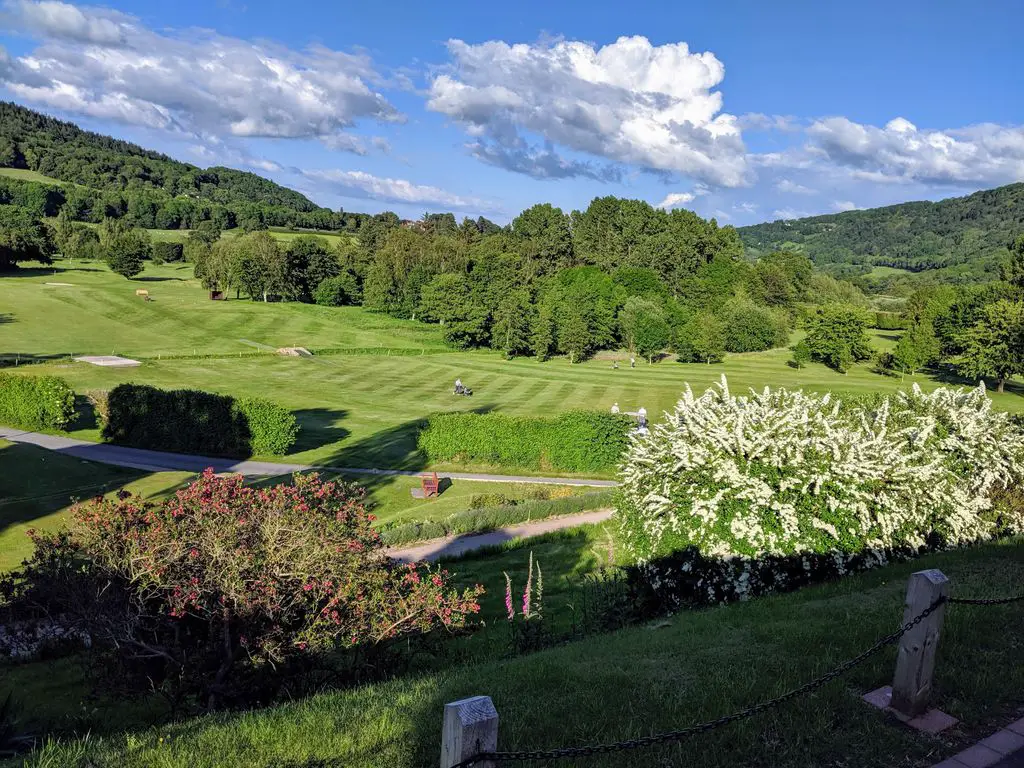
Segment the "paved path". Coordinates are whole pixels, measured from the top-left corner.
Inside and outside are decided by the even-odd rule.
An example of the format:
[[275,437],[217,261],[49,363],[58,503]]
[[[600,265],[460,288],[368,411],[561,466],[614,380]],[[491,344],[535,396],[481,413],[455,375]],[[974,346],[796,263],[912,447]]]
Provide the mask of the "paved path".
[[[320,466],[207,457],[141,449],[79,440],[63,436],[42,434],[0,426],[0,438],[12,442],[32,445],[90,461],[149,471],[177,471],[200,472],[209,467],[218,472],[228,472],[251,476],[273,476],[314,469],[358,475],[418,476],[425,471]],[[609,480],[536,476],[520,476],[451,472],[443,472],[444,476],[454,479],[493,482],[563,485],[592,487],[615,487],[617,482]]]
[[1024,768],[1024,717],[998,732],[954,756],[932,767],[934,768]]
[[611,518],[614,510],[604,509],[595,511],[546,519],[498,529],[484,533],[449,537],[421,542],[409,547],[390,548],[386,551],[392,558],[405,562],[411,562],[436,559],[461,555],[474,550],[499,545],[511,540],[531,537],[554,531],[575,527],[586,524],[595,524],[603,522]]

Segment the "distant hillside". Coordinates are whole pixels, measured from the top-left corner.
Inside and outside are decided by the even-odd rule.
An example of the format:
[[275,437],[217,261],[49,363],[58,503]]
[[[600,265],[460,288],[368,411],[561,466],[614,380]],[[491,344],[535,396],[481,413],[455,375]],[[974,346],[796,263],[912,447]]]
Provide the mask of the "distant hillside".
[[0,166],[29,169],[50,177],[102,190],[122,190],[130,188],[162,189],[172,195],[185,194],[223,203],[249,201],[281,206],[305,213],[319,208],[305,196],[252,173],[217,166],[204,170],[127,142],[83,130],[72,123],[61,121],[12,103],[0,102]]
[[[754,255],[784,249],[802,251],[818,265],[838,275],[850,277],[872,273],[875,266],[895,268],[949,282],[971,282],[998,278],[999,263],[1005,258],[1007,244],[1017,235],[1024,233],[1024,184],[1018,183],[938,202],[912,202],[879,208],[748,226],[738,230],[748,254]],[[894,279],[894,273],[875,271],[871,278]]]
[[20,169],[63,182],[69,190],[74,184],[97,191],[94,199],[77,206],[76,218],[98,220],[106,215],[120,216],[131,209],[141,213],[140,225],[161,228],[186,228],[201,220],[214,219],[226,227],[257,218],[261,225],[328,229],[357,228],[364,214],[343,214],[316,205],[305,196],[258,175],[223,167],[201,168],[121,140],[83,130],[72,123],[61,121],[10,102],[0,102],[0,167]]

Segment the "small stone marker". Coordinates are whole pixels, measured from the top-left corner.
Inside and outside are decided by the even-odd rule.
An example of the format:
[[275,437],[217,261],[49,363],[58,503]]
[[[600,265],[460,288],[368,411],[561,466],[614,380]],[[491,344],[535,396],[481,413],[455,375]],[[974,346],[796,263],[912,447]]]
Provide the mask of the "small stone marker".
[[[475,696],[445,705],[443,725],[441,757],[440,764],[441,768],[452,768],[463,761],[483,753],[497,751],[498,715],[490,697],[486,696]],[[488,760],[475,763],[473,768],[495,768],[495,762]]]
[[[861,697],[868,703],[891,712],[899,719],[916,729],[935,734],[957,723],[956,719],[935,709],[928,708],[932,687],[936,650],[945,611],[944,603],[903,635],[899,642],[893,685],[880,688]],[[913,620],[942,597],[949,597],[949,580],[940,570],[931,569],[913,573],[908,582],[903,619],[904,625]]]

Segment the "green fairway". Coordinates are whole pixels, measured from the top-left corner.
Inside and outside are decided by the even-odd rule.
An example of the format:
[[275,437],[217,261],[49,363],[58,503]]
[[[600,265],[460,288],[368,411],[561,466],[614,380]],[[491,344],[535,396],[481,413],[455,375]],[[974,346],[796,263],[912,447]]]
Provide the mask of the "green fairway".
[[[910,385],[912,380],[877,374],[865,363],[843,375],[815,363],[798,370],[789,366],[787,349],[730,356],[720,365],[682,364],[672,361],[612,369],[609,353],[575,366],[560,358],[542,364],[532,359],[506,360],[494,351],[455,352],[443,348],[437,327],[371,313],[355,307],[335,308],[241,300],[211,303],[191,275],[188,265],[149,267],[140,280],[128,281],[109,273],[101,264],[58,264],[55,270],[22,270],[19,276],[0,278],[0,304],[10,320],[0,326],[0,355],[43,359],[78,354],[121,354],[145,359],[141,368],[107,369],[62,360],[17,370],[62,375],[80,392],[109,388],[126,381],[171,388],[186,386],[229,394],[267,397],[295,411],[303,430],[288,461],[325,465],[424,469],[424,462],[414,447],[417,425],[432,411],[473,410],[545,415],[572,408],[610,408],[616,401],[624,412],[643,406],[655,417],[672,407],[688,382],[698,392],[726,375],[733,390],[772,385],[841,392],[893,391]],[[283,346],[361,349],[361,354],[327,354],[308,359],[251,354]],[[998,408],[1024,410],[1020,387],[1012,383],[1004,395],[992,394]],[[457,377],[475,390],[472,398],[453,397],[450,387]],[[877,332],[873,341],[879,349],[893,345],[895,332]],[[87,439],[99,439],[96,429],[83,426],[74,433]],[[928,389],[942,383],[922,374],[913,379]],[[142,302],[133,292],[145,285],[154,301]],[[71,286],[50,286],[47,282],[67,282]]]
[[[437,765],[443,704],[472,695],[491,695],[500,716],[498,749],[538,749],[610,742],[681,728],[745,708],[808,681],[864,650],[899,623],[907,574],[923,568],[942,568],[960,596],[1000,596],[1018,592],[1024,573],[1024,545],[1019,540],[935,555],[797,592],[703,611],[685,611],[671,618],[522,657],[451,665],[449,669],[323,695],[260,711],[222,714],[103,738],[97,731],[141,721],[145,715],[116,704],[95,714],[93,735],[87,740],[51,747],[28,766],[123,766],[127,768],[211,768],[336,765],[364,768]],[[586,768],[675,765],[715,768],[740,765],[762,768],[929,766],[1014,719],[1024,675],[1017,638],[1024,629],[1024,611],[1012,606],[981,608],[950,606],[938,647],[934,704],[962,721],[938,738],[916,732],[859,700],[861,694],[891,681],[895,652],[891,647],[818,691],[757,716],[669,746],[646,748],[561,763]],[[596,542],[592,536],[564,534],[551,541],[453,564],[457,571],[500,585],[483,610],[493,624],[479,640],[495,641],[503,627],[500,600],[503,568],[520,583],[529,550],[549,566],[553,593],[560,593],[560,578],[593,566]],[[35,692],[42,677],[29,666],[12,669],[12,683]],[[551,619],[570,609],[557,597],[545,606]],[[59,700],[37,705],[51,717],[62,709]],[[71,670],[53,665],[54,674],[72,676]]]

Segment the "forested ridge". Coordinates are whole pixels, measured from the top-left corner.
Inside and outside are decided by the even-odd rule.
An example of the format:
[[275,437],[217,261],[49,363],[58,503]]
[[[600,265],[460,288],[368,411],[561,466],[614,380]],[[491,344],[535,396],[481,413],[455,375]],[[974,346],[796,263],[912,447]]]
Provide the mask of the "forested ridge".
[[[320,207],[301,194],[258,175],[224,167],[200,168],[121,140],[83,130],[72,123],[59,120],[9,102],[0,102],[0,166],[31,170],[65,183],[58,193],[65,199],[50,201],[44,215],[55,215],[54,208],[70,202],[70,215],[77,220],[98,222],[105,218],[131,214],[137,226],[166,229],[193,228],[200,221],[213,220],[222,228],[273,226],[285,226],[329,229],[356,228],[362,217],[357,214],[344,214]],[[4,187],[24,195],[30,182],[4,179]]]
[[753,225],[738,230],[747,253],[753,256],[777,250],[797,250],[807,255],[817,265],[839,276],[854,277],[868,273],[875,266],[887,266],[929,275],[941,281],[966,283],[999,279],[999,263],[1005,258],[1007,246],[1024,231],[1024,184],[1018,183],[937,202],[910,202],[886,207]]

